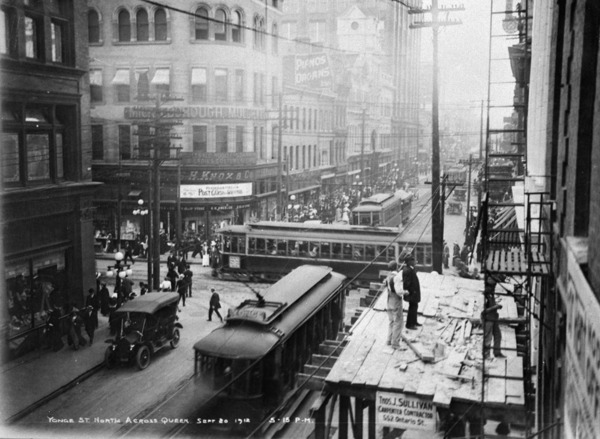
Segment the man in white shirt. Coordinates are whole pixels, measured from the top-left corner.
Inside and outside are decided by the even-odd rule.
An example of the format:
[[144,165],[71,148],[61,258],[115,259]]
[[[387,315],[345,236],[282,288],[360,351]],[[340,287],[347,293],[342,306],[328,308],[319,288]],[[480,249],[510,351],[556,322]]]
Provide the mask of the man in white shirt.
[[396,270],[397,270],[397,264],[395,261],[391,261],[388,265],[389,273],[385,281],[386,288],[388,293],[387,305],[386,307],[389,320],[389,324],[387,344],[392,346],[395,349],[399,348],[403,323],[403,316],[402,279]]
[[165,277],[165,278],[161,284],[160,283],[160,287],[161,291],[166,292],[168,292],[172,290],[172,284],[168,277]]

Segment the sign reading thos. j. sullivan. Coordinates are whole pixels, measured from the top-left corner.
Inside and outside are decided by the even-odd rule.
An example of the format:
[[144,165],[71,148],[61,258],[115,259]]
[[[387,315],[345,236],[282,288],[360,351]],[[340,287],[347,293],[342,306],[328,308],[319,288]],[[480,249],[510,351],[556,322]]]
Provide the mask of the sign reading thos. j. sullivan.
[[394,428],[423,430],[435,432],[436,428],[436,418],[435,407],[432,401],[400,393],[384,392],[378,392],[376,395],[376,402],[377,422],[386,425],[396,427]]
[[237,183],[235,184],[211,184],[189,185],[181,185],[181,198],[205,199],[208,198],[222,198],[235,197],[252,196],[252,183]]

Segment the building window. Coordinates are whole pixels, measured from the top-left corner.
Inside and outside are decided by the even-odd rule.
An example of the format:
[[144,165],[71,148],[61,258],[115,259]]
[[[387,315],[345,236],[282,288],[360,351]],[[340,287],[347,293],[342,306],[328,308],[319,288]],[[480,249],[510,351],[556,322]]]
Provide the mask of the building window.
[[122,160],[126,160],[131,159],[131,127],[128,125],[118,125],[118,134],[119,150],[120,156]]
[[129,69],[117,69],[116,73],[111,83],[115,87],[117,102],[130,102],[130,76]]
[[221,9],[217,9],[215,16],[215,28],[214,37],[216,41],[227,41],[227,18],[225,12]]
[[204,8],[197,8],[195,15],[195,40],[208,40],[209,32],[208,11]]
[[296,168],[299,169],[300,169],[299,154],[300,147],[298,144],[295,149],[295,158]]
[[207,126],[193,126],[193,140],[192,138],[193,146],[193,152],[200,152],[204,153],[207,152]]
[[309,168],[311,167],[312,159],[312,145],[309,145],[308,150],[308,156],[307,167]]
[[259,127],[255,126],[253,128],[253,150],[254,152],[258,151],[258,128]]
[[260,158],[263,159],[266,157],[265,150],[265,144],[264,127],[261,126],[260,129],[260,136],[259,140],[260,144]]
[[263,50],[264,48],[265,36],[264,19],[257,15],[254,19],[254,48],[258,50]]
[[242,42],[243,36],[242,21],[242,17],[240,11],[235,11],[232,16],[232,42]]
[[36,59],[41,59],[43,51],[41,41],[43,34],[42,20],[35,17],[25,16],[24,20],[25,30],[25,54],[27,58]]
[[156,41],[167,41],[167,20],[166,11],[161,8],[156,10],[154,18],[155,38]]
[[4,183],[9,185],[22,184],[29,182],[44,182],[62,180],[65,174],[64,133],[65,127],[60,116],[72,117],[72,106],[66,110],[62,107],[38,107],[24,108],[16,105],[6,104],[2,108],[3,131],[1,139],[2,143],[2,166]]
[[303,108],[302,111],[302,129],[305,130],[306,130],[306,108]]
[[326,24],[324,20],[314,20],[309,22],[309,35],[311,42],[316,43],[320,43],[325,42],[326,31],[325,30]]
[[276,23],[274,23],[272,27],[272,34],[271,38],[272,46],[272,53],[276,55],[278,52],[278,42],[279,38],[278,31],[278,27]]
[[244,152],[244,126],[236,126],[236,147],[235,152]]
[[207,99],[207,72],[205,68],[192,68],[191,84],[192,92],[192,100],[195,101],[205,102]]
[[98,12],[92,9],[88,11],[88,43],[100,43],[100,20]]
[[235,71],[235,98],[236,102],[243,102],[244,98],[244,78],[245,74],[244,70],[239,69]]
[[136,100],[141,101],[149,100],[150,96],[149,68],[144,68],[142,69],[136,69],[135,74],[137,85],[137,93]]
[[283,37],[289,40],[294,40],[296,37],[297,27],[296,22],[285,22],[287,23],[283,23]]
[[66,46],[65,41],[65,33],[64,28],[65,28],[62,24],[55,22],[51,22],[51,51],[52,61],[58,63],[65,63],[65,50]]
[[151,83],[155,88],[157,95],[165,98],[169,97],[170,93],[170,68],[157,68],[153,77]]
[[286,104],[283,108],[282,113],[282,125],[284,129],[286,129],[288,128],[287,123],[287,114],[288,108]]
[[312,122],[312,109],[309,108],[308,113],[308,128],[309,132],[311,130]]
[[104,160],[103,127],[102,125],[91,125],[92,149],[92,160]]
[[90,72],[90,94],[91,102],[103,102],[103,89],[102,70],[98,69],[91,69]]
[[227,91],[228,83],[228,73],[226,69],[215,69],[215,99],[218,101],[227,101],[228,97]]
[[216,153],[228,153],[228,126],[216,126]]
[[272,77],[271,104],[274,107],[278,105],[279,91],[278,82],[278,78],[276,77]]
[[149,41],[149,25],[148,14],[145,9],[138,9],[136,16],[136,25],[137,41]]
[[125,10],[121,10],[118,15],[118,40],[121,42],[129,42],[131,39],[131,29],[130,16],[129,12]]

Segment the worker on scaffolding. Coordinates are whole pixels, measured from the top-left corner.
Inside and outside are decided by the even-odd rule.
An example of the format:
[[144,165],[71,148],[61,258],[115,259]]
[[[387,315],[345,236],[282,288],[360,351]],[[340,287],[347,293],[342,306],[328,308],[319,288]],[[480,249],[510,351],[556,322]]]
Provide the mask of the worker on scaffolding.
[[393,346],[391,347],[398,350],[403,323],[403,311],[402,282],[397,270],[398,266],[397,261],[391,261],[388,265],[389,273],[384,282],[388,293],[388,296],[386,308],[389,319],[389,324],[387,344]]
[[484,350],[483,354],[484,358],[489,358],[493,340],[493,346],[494,356],[497,358],[503,358],[506,356],[501,353],[501,333],[498,320],[499,320],[499,315],[498,310],[502,308],[502,305],[496,303],[494,291],[497,283],[495,279],[488,275],[486,277],[484,289],[484,308],[481,314],[481,318],[484,329]]

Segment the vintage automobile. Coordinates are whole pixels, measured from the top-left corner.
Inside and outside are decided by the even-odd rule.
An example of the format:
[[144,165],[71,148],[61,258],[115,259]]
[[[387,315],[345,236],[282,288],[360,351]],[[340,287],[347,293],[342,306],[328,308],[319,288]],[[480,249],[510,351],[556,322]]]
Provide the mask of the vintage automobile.
[[454,202],[449,202],[447,208],[446,213],[450,215],[462,215],[463,211],[462,203]]
[[181,324],[177,322],[177,303],[180,296],[176,293],[164,293],[150,293],[129,301],[116,311],[115,316],[119,321],[118,326],[118,331],[115,338],[106,340],[110,344],[105,353],[105,364],[108,369],[119,364],[129,364],[134,362],[141,371],[150,365],[151,358],[157,351],[168,345],[174,349],[179,345]]

